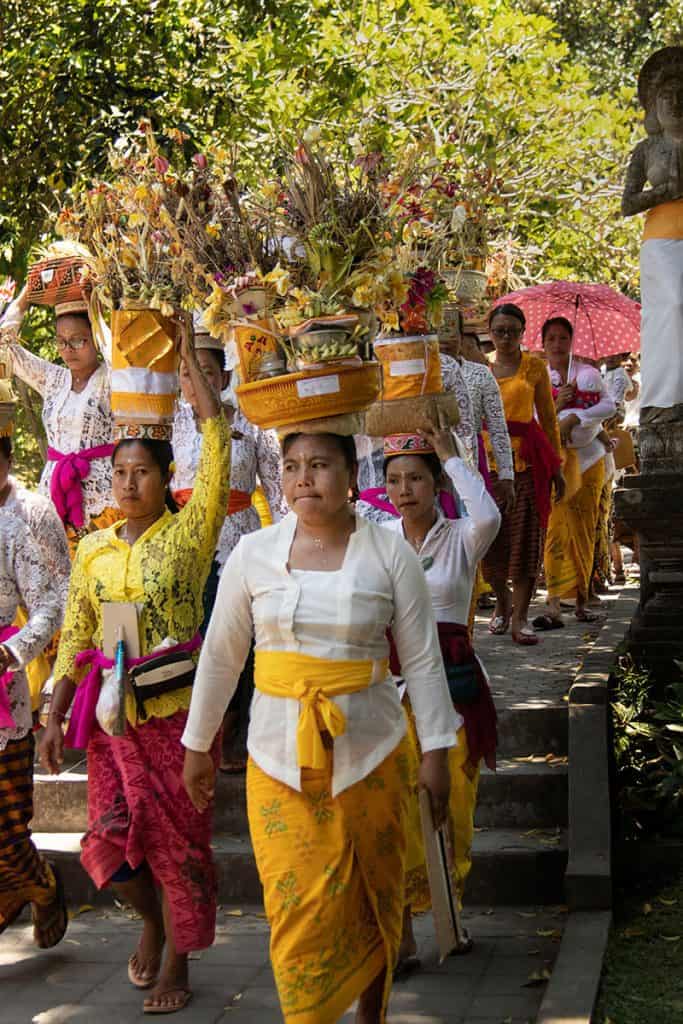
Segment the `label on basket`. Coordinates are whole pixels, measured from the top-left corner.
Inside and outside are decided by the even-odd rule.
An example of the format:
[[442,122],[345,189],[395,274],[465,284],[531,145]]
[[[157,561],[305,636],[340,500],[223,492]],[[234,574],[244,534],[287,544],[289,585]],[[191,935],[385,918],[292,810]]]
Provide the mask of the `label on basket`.
[[390,376],[394,377],[398,377],[421,374],[424,375],[426,371],[426,364],[423,358],[411,359],[394,361],[390,362],[389,367]]
[[296,382],[298,396],[301,398],[306,398],[323,395],[338,393],[340,390],[339,375],[331,375],[314,378],[301,380]]
[[55,267],[50,267],[40,271],[40,276],[41,280],[44,285],[49,285],[52,281],[54,277],[55,273]]

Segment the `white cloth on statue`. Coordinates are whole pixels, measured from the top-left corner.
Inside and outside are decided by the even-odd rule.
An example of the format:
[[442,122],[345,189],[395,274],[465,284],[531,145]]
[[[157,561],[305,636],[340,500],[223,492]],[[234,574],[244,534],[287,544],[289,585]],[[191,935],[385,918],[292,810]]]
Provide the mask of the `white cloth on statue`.
[[[428,587],[418,557],[401,537],[356,516],[356,530],[351,534],[341,570],[330,572],[289,571],[288,563],[298,519],[292,512],[278,524],[241,539],[222,574],[212,618],[199,659],[188,720],[181,742],[192,750],[205,751],[210,748],[247,656],[254,632],[257,658],[259,650],[295,652],[327,660],[371,660],[380,662],[390,654],[385,630],[391,625],[415,715],[422,751],[451,747],[462,718],[453,709],[448,691]],[[346,731],[334,739],[333,796],[365,777],[393,751],[405,734],[406,723],[394,678],[389,674],[361,691],[331,698],[346,716]],[[273,697],[256,690],[251,709],[248,739],[249,754],[265,773],[300,791],[300,771],[297,760],[297,728],[301,704],[296,699]]]
[[24,737],[32,727],[31,704],[27,679],[23,668],[45,648],[62,623],[63,606],[58,587],[53,585],[43,553],[35,543],[26,523],[16,515],[4,511],[0,516],[0,627],[11,627],[20,604],[27,609],[28,619],[23,628],[4,644],[11,654],[17,667],[7,688],[7,694],[11,711],[15,724],[15,728],[0,728],[0,751],[5,749],[8,742]]
[[640,407],[668,408],[683,403],[683,239],[647,239],[641,246],[640,259],[642,313],[641,329],[641,383]]
[[[113,443],[113,419],[111,409],[111,371],[106,361],[100,364],[80,393],[72,391],[72,375],[69,369],[40,358],[19,344],[18,335],[23,316],[15,301],[8,309],[0,325],[6,334],[3,338],[10,356],[12,373],[36,391],[43,399],[42,418],[49,446],[64,454]],[[82,482],[85,522],[98,515],[106,508],[115,506],[112,491],[112,469],[110,457],[92,459],[88,474]],[[50,498],[50,482],[56,463],[48,460],[43,468],[39,485],[40,492]]]
[[[288,511],[281,488],[280,449],[275,431],[264,431],[247,421],[240,411],[236,409],[231,427],[232,432],[230,482],[231,489],[253,494],[258,480],[261,484],[274,522],[278,522]],[[171,484],[171,491],[193,488],[201,453],[202,435],[198,429],[191,405],[181,397],[177,404],[174,416],[172,442],[175,465],[175,472]],[[250,507],[225,517],[216,549],[216,558],[221,569],[242,535],[259,530],[261,525],[256,508]]]

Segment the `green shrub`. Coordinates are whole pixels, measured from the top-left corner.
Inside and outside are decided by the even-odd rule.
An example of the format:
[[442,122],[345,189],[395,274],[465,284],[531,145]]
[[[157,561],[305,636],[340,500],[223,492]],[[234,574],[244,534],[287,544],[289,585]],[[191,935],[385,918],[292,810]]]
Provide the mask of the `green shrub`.
[[[636,665],[629,654],[621,658],[613,679],[611,703],[619,806],[623,833],[627,837],[659,834],[683,836],[683,672],[675,681],[662,683],[654,680],[648,671]],[[680,673],[683,665],[677,665]]]

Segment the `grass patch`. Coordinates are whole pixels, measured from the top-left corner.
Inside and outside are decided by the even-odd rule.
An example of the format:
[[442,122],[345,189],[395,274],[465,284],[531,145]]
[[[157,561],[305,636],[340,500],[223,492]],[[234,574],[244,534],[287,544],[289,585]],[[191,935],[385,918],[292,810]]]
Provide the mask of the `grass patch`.
[[683,870],[674,881],[659,878],[637,883],[621,893],[615,906],[614,921],[606,955],[598,1002],[592,1024],[683,1024]]

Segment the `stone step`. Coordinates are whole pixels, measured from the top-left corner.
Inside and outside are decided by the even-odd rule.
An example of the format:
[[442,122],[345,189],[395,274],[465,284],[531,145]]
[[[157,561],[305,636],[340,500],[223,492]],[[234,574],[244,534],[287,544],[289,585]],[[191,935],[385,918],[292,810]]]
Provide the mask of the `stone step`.
[[559,703],[553,700],[546,702],[538,701],[510,702],[497,702],[498,718],[499,758],[510,758],[535,754],[540,755],[552,754],[566,756],[568,752],[568,706],[566,702]]
[[[518,905],[528,903],[543,905],[563,902],[563,879],[567,858],[567,836],[563,830],[480,829],[475,834],[473,845],[473,868],[467,883],[466,897],[468,902],[492,905]],[[213,845],[219,872],[219,902],[225,904],[261,902],[262,894],[252,850],[248,836],[217,836]],[[81,832],[43,833],[34,832],[34,839],[40,850],[59,865],[62,871],[70,904],[108,903],[113,899],[111,890],[97,891],[79,864]]]
[[[506,828],[527,827],[548,827],[567,824],[567,766],[559,761],[549,762],[540,756],[532,760],[499,759],[496,774],[484,769],[480,781],[476,821],[480,826]],[[58,776],[35,775],[33,828],[39,832],[65,832],[84,831],[87,827],[87,776],[84,769],[78,766]],[[238,834],[248,832],[244,776],[219,775],[217,781],[217,797],[214,827],[217,833]]]

